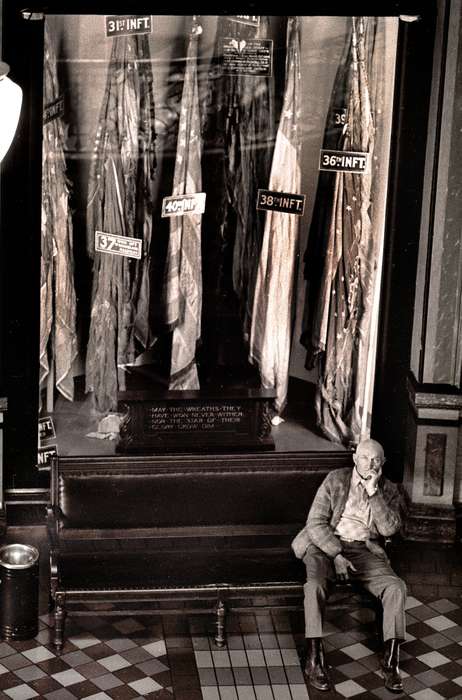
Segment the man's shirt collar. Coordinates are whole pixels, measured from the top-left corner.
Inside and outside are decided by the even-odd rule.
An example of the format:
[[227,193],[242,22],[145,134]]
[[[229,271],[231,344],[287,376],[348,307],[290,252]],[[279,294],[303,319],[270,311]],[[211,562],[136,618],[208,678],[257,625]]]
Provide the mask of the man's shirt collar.
[[359,475],[355,467],[353,467],[353,471],[351,479],[351,484],[355,489],[359,487],[357,486],[361,486],[365,489],[364,482]]

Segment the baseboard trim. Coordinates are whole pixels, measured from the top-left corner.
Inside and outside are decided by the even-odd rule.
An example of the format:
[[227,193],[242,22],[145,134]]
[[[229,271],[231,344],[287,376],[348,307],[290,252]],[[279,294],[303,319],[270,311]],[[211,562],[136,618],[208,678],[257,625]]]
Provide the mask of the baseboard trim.
[[426,542],[446,544],[453,544],[457,541],[456,522],[456,510],[454,506],[439,506],[424,504],[418,504],[408,501],[406,505],[407,510],[404,531],[404,539],[412,541]]
[[6,522],[7,526],[19,526],[44,525],[46,521],[46,507],[49,501],[49,489],[6,489],[5,494]]

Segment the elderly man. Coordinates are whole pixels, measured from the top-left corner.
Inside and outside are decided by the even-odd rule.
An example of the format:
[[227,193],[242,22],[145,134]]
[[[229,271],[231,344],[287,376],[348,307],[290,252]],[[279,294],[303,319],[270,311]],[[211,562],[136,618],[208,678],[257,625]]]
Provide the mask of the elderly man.
[[393,692],[401,692],[403,688],[399,670],[399,643],[405,639],[405,584],[393,571],[386,555],[378,541],[381,536],[388,537],[399,531],[401,525],[399,492],[396,485],[382,477],[382,467],[385,462],[383,448],[378,442],[369,439],[360,442],[353,457],[354,467],[339,469],[328,474],[318,490],[309,513],[306,526],[295,538],[292,545],[295,555],[303,560],[307,569],[307,582],[304,588],[304,599],[307,646],[307,658],[305,674],[310,684],[318,690],[330,690],[331,683],[325,662],[322,644],[323,626],[323,614],[330,584],[336,579],[359,581],[367,590],[380,599],[383,606],[383,636],[385,648],[382,664],[382,673],[386,688]]

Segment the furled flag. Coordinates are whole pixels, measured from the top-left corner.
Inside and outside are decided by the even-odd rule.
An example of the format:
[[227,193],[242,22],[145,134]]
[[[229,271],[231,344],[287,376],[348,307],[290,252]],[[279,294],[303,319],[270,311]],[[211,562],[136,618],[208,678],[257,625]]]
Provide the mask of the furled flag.
[[[169,388],[173,390],[195,390],[200,388],[196,363],[196,347],[201,335],[202,280],[201,263],[201,214],[193,213],[186,213],[181,216],[170,217],[170,231],[165,278],[166,323],[173,331]],[[172,195],[190,195],[201,191],[201,129],[199,105],[197,71],[198,43],[202,29],[194,16],[189,42],[180,111],[173,188]]]
[[50,371],[54,372],[54,383],[61,394],[68,400],[74,399],[74,383],[72,373],[72,366],[77,353],[76,314],[76,297],[74,285],[73,230],[69,199],[69,183],[67,179],[64,152],[64,133],[59,106],[62,96],[59,89],[55,56],[47,25],[45,25],[44,76],[44,100],[45,116],[43,128],[42,166],[41,266],[40,363],[40,381],[45,380]]
[[[267,211],[266,216],[262,248],[257,273],[252,318],[249,359],[258,365],[263,387],[276,389],[275,407],[280,412],[285,405],[287,396],[292,317],[292,302],[298,241],[299,217],[295,214]],[[287,33],[286,82],[281,117],[277,133],[268,190],[295,194],[300,192],[301,181],[300,160],[300,140],[298,130],[300,115],[300,36],[299,21],[297,17],[288,17]]]
[[[90,171],[87,219],[87,240],[88,252],[94,259],[91,316],[86,362],[86,390],[94,392],[96,410],[103,414],[117,409],[117,393],[125,388],[124,366],[134,361],[136,353],[135,339],[139,342],[140,352],[153,342],[149,325],[149,280],[153,201],[152,186],[155,167],[153,82],[148,40],[144,34],[114,38],[104,98],[97,130],[94,155]],[[142,260],[95,251],[95,231],[142,240]]]
[[[229,205],[234,211],[235,219],[232,223],[235,229],[232,274],[234,290],[238,298],[244,333],[244,337],[248,340],[250,330],[256,277],[264,230],[264,213],[256,209],[257,189],[265,187],[269,177],[274,143],[274,94],[273,75],[266,76],[240,75],[228,77],[227,99],[228,103],[225,142],[228,162],[228,166],[225,171],[227,196]],[[256,40],[264,40],[268,38],[269,30],[269,18],[261,15]]]
[[[333,176],[332,194],[326,224],[322,277],[311,330],[311,351],[318,362],[320,375],[316,403],[318,422],[324,433],[335,442],[355,444],[360,440],[365,390],[370,321],[376,275],[377,247],[371,222],[371,192],[373,173],[372,161],[375,135],[368,79],[368,75],[374,44],[376,22],[374,18],[354,17],[346,72],[342,70],[338,75],[344,85],[346,122],[337,149],[368,154],[368,166],[365,172],[336,172]],[[321,202],[318,197],[316,206],[325,207],[326,201]]]
[[233,46],[240,51],[255,42],[264,42],[270,37],[270,22],[268,16],[259,16],[256,24],[250,27],[232,17],[220,16],[217,22],[216,40],[202,113],[204,121],[203,180],[205,189],[214,206],[205,209],[203,230],[214,234],[207,236],[203,250],[203,279],[208,294],[204,296],[203,311],[203,337],[212,367],[245,364],[248,349],[242,340],[248,342],[256,274],[263,236],[264,212],[256,210],[257,189],[267,187],[274,145],[274,76],[272,72],[264,75],[232,73],[224,62],[224,46]]
[[[305,299],[301,336],[300,341],[307,349],[306,368],[311,370],[316,363],[319,351],[318,340],[315,329],[317,316],[319,309],[319,296],[323,275],[326,252],[326,243],[328,236],[335,185],[335,172],[324,170],[319,171],[315,200],[307,244],[304,255]],[[351,23],[348,23],[342,56],[337,70],[327,115],[323,141],[323,149],[338,150],[342,149],[347,113],[347,91],[351,45]]]

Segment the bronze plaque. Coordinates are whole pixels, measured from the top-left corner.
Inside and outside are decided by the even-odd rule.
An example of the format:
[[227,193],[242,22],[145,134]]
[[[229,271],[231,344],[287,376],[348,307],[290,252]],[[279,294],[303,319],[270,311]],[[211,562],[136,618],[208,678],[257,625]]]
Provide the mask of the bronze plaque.
[[119,393],[119,410],[124,416],[120,431],[120,438],[117,448],[118,453],[151,453],[200,451],[267,450],[274,450],[274,441],[271,436],[271,422],[270,407],[274,398],[274,392],[263,389],[223,391],[221,395],[199,391],[179,391],[135,390]]

